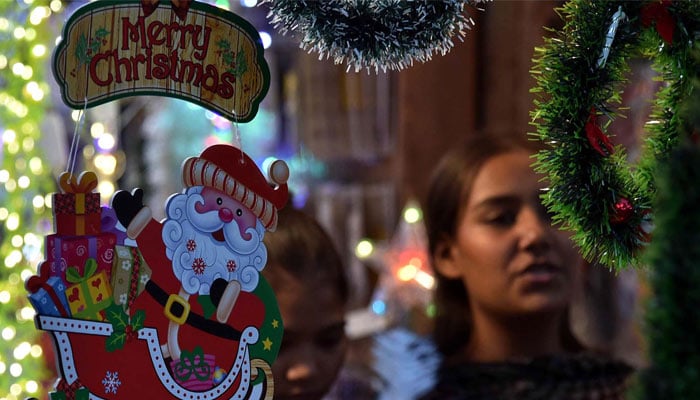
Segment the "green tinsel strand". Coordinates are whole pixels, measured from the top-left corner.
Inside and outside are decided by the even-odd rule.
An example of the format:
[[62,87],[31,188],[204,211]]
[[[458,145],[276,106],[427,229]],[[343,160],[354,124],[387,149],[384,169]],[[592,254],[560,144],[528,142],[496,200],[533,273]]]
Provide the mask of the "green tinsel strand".
[[652,368],[642,373],[640,378],[643,395],[638,394],[640,399],[659,400],[680,400],[700,398],[700,303],[700,247],[698,243],[700,239],[700,213],[697,208],[700,203],[700,149],[695,145],[688,145],[671,153],[664,173],[657,182],[659,192],[656,204],[656,225],[653,243],[648,250],[648,261],[652,269],[651,280],[654,296],[649,302],[646,312],[646,320]]
[[[656,209],[654,239],[645,256],[646,260],[651,268],[650,281],[653,293],[646,310],[645,318],[651,368],[642,372],[631,394],[634,399],[647,400],[673,400],[700,399],[700,296],[700,247],[698,243],[700,239],[700,185],[700,148],[695,137],[691,140],[686,139],[700,132],[700,72],[695,68],[691,87],[693,91],[679,108],[679,113],[685,123],[680,126],[680,131],[686,137],[684,146],[670,152],[659,172],[656,182],[658,194],[654,205]],[[700,61],[700,45],[696,45],[694,60]]]
[[[665,43],[652,26],[642,26],[642,15],[646,6],[662,4],[657,1],[570,0],[559,11],[565,23],[563,29],[545,40],[545,46],[536,50],[532,74],[538,83],[532,91],[537,95],[532,116],[536,131],[533,135],[551,147],[538,155],[536,168],[550,177],[550,189],[542,200],[562,226],[574,232],[573,238],[586,258],[619,269],[638,264],[638,256],[646,244],[646,228],[651,222],[651,207],[655,192],[653,178],[657,162],[665,157],[678,141],[677,104],[688,95],[688,73],[699,66],[686,55],[693,43],[700,35],[700,2],[671,2],[667,9],[675,23],[674,38],[671,45]],[[666,83],[666,88],[657,95],[652,118],[658,122],[649,128],[640,163],[636,166],[628,165],[624,147],[616,146],[613,154],[603,155],[591,145],[585,130],[592,108],[597,113],[597,125],[604,129],[619,113],[621,95],[629,68],[627,60],[640,55],[650,57]],[[605,63],[599,63],[608,30],[614,20],[619,23]],[[627,200],[633,207],[630,216],[620,219],[615,207]],[[626,18],[614,19],[619,12],[624,12]]]
[[452,47],[454,38],[462,39],[475,22],[465,15],[465,6],[476,4],[487,0],[323,0],[266,0],[270,7],[269,20],[282,33],[295,32],[301,35],[300,47],[310,52],[318,52],[321,58],[332,58],[336,64],[347,63],[349,69],[354,67],[355,71],[366,69],[399,70],[413,65],[414,61],[427,62],[435,53],[446,54]]

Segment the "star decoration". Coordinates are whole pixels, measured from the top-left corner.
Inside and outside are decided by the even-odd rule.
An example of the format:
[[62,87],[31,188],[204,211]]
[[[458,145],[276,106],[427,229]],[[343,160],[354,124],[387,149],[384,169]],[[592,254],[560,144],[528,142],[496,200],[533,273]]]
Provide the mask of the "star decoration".
[[266,337],[264,341],[263,342],[262,341],[264,350],[271,350],[273,342],[271,341],[269,337]]
[[271,323],[273,328],[275,328],[275,329],[279,327],[279,321],[277,319],[273,319]]

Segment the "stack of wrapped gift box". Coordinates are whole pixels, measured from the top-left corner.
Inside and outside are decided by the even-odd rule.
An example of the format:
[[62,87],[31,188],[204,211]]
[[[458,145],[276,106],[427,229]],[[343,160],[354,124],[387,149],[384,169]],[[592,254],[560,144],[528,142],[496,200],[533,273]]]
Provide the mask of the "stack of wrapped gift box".
[[100,194],[95,192],[97,185],[97,176],[88,170],[76,178],[68,173],[62,173],[59,182],[61,192],[52,194],[55,233],[45,237],[45,259],[39,267],[39,274],[30,278],[26,284],[30,301],[39,315],[44,315],[105,322],[105,309],[114,303],[122,306],[127,313],[133,300],[144,290],[152,272],[137,248],[124,245],[125,233],[117,227],[117,219],[113,209],[100,206]]
[[[151,271],[137,248],[123,245],[126,238],[125,232],[117,227],[118,222],[113,209],[100,206],[100,194],[93,191],[97,188],[97,176],[92,172],[84,172],[77,178],[68,173],[61,174],[59,182],[61,192],[52,194],[55,233],[45,237],[45,260],[40,264],[38,274],[29,278],[25,285],[29,293],[29,299],[39,316],[47,316],[111,323],[105,310],[114,304],[122,306],[126,314],[135,299],[144,289],[151,275]],[[75,390],[58,385],[58,391],[50,393],[50,399],[87,399],[89,395],[87,388],[82,387]]]
[[92,172],[84,172],[78,177],[68,173],[62,173],[59,182],[61,192],[52,195],[55,234],[48,235],[45,239],[45,260],[40,266],[38,276],[31,277],[26,284],[30,300],[38,314],[99,321],[105,321],[104,309],[112,304],[112,289],[110,282],[116,236],[109,232],[102,232],[100,194],[95,192],[97,185],[97,176]]

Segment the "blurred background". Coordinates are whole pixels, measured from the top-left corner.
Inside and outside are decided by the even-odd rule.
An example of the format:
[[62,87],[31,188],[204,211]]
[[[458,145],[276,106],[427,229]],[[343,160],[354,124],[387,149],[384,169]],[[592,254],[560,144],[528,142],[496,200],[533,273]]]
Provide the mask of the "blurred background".
[[[86,110],[85,115],[64,105],[50,69],[51,52],[66,20],[84,1],[36,0],[4,0],[0,2],[0,130],[2,137],[0,180],[0,259],[0,399],[19,399],[44,393],[52,381],[53,356],[47,337],[34,329],[32,310],[22,284],[43,258],[43,237],[52,231],[50,193],[57,191],[56,176],[67,169],[70,146],[77,148],[76,170],[94,170],[98,175],[104,205],[116,189],[144,188],[145,201],[160,218],[168,195],[182,191],[179,167],[186,157],[198,155],[206,146],[221,142],[238,144],[264,169],[273,159],[284,159],[290,167],[293,204],[315,215],[332,234],[349,267],[353,295],[349,331],[355,343],[349,362],[365,366],[376,361],[367,339],[399,325],[420,337],[429,334],[431,274],[427,261],[420,209],[431,169],[442,154],[463,136],[486,132],[509,135],[528,133],[533,98],[529,91],[535,82],[530,75],[534,47],[541,46],[548,27],[559,28],[563,25],[554,9],[563,2],[539,0],[495,1],[483,4],[483,11],[470,10],[476,26],[449,53],[399,71],[357,72],[299,49],[298,37],[277,34],[266,18],[267,8],[253,0],[213,0],[205,2],[232,10],[253,24],[260,31],[271,73],[271,87],[254,121],[238,125],[192,103],[165,97],[131,97]],[[602,268],[591,268],[587,284],[595,294],[582,299],[576,327],[588,342],[607,349],[637,365],[644,363],[638,324],[638,304],[645,291],[644,278],[633,271],[615,275]],[[623,102],[630,108],[627,117],[613,123],[614,140],[625,145],[633,158],[656,83],[645,60],[632,61],[630,87],[624,91]],[[393,354],[385,349],[377,354]]]

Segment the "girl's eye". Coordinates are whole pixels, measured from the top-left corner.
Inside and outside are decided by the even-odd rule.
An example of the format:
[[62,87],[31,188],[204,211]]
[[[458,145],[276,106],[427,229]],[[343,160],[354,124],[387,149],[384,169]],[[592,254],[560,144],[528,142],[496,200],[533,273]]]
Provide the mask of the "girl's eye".
[[334,348],[341,344],[345,336],[343,329],[332,328],[321,332],[316,336],[315,343],[320,347],[329,350]]
[[240,217],[240,215],[241,217],[243,213],[241,209],[237,209],[236,211],[236,215]]
[[498,226],[509,226],[514,224],[518,215],[514,212],[501,212],[491,216],[487,218],[487,223]]
[[220,197],[218,197],[216,201],[217,205],[222,205],[223,203],[223,199]]

